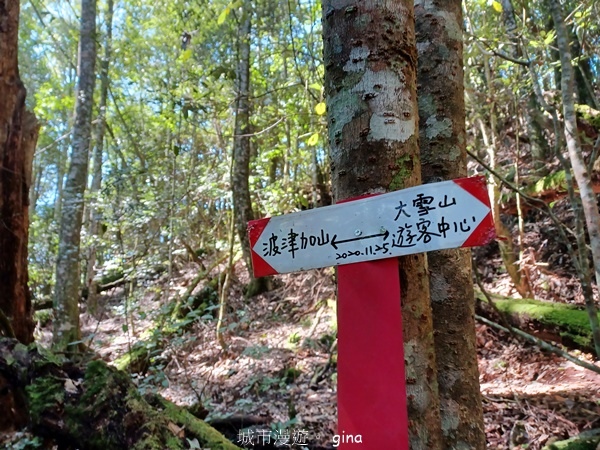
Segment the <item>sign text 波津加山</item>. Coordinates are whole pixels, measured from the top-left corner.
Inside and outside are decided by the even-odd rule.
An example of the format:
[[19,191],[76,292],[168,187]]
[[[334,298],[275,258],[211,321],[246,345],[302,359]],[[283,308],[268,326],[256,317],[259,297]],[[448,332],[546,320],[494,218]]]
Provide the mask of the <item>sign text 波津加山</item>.
[[495,237],[484,177],[473,177],[424,185],[331,206],[250,222],[249,229],[255,276],[261,276],[405,255],[420,252],[485,244]]

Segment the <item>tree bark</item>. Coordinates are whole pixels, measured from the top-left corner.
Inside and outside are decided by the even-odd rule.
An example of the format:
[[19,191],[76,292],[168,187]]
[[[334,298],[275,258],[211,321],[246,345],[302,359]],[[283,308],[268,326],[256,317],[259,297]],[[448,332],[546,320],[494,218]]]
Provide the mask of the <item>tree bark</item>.
[[102,216],[98,207],[98,198],[102,183],[102,170],[104,139],[106,127],[106,111],[109,82],[109,70],[111,54],[113,12],[114,8],[114,0],[108,0],[106,8],[106,35],[104,47],[104,53],[100,66],[100,88],[99,115],[96,127],[96,139],[92,159],[93,165],[90,192],[95,197],[89,209],[89,234],[92,239],[88,252],[86,278],[86,284],[89,293],[87,303],[91,313],[95,313],[98,305],[96,284],[94,280],[96,272],[95,267],[97,260],[98,246],[101,235],[100,223]]
[[[595,271],[596,284],[600,287],[600,214],[590,176],[582,154],[581,145],[578,133],[574,101],[574,74],[567,30],[562,15],[561,7],[558,0],[550,0],[550,5],[557,36],[557,45],[559,50],[561,66],[561,93],[563,105],[564,132],[573,173],[580,191],[580,195],[592,251],[592,255]],[[600,328],[597,313],[597,308],[592,298],[586,303],[595,344],[596,353],[600,358]]]
[[[408,0],[392,2],[324,0],[323,5],[323,18],[325,78],[333,192],[336,201],[371,193],[381,193],[418,185],[421,181],[418,141],[418,114],[416,92],[416,53],[413,2]],[[404,334],[409,422],[409,437],[411,449],[441,449],[437,377],[435,362],[432,321],[429,295],[429,280],[424,253],[400,258],[400,278]]]
[[10,323],[0,327],[0,334],[12,334],[23,343],[33,342],[33,329],[31,294],[28,287],[28,267],[27,263],[28,251],[29,191],[31,183],[33,154],[37,140],[39,126],[34,115],[26,111],[25,106],[26,90],[19,77],[18,62],[18,50],[19,2],[12,0],[0,0],[0,100],[0,181],[0,284],[2,291],[0,298],[0,312]]
[[249,189],[250,161],[250,138],[249,134],[250,124],[250,103],[249,99],[250,85],[250,40],[252,13],[250,6],[244,6],[239,26],[239,37],[237,83],[237,92],[233,152],[232,191],[235,219],[237,232],[240,239],[245,262],[252,278],[251,256],[249,239],[247,235],[247,222],[253,219],[253,214]]
[[[478,371],[474,314],[475,302],[471,272],[471,249],[452,249],[428,253],[430,286],[440,401],[440,408],[444,449],[485,449],[486,443]],[[419,51],[417,76],[418,88],[420,150],[424,182],[435,182],[467,176],[465,114],[463,71],[462,12],[460,0],[428,2],[417,0],[415,6],[417,47]]]
[[84,206],[84,194],[87,182],[89,151],[91,136],[91,124],[95,75],[96,46],[95,42],[96,0],[82,0],[79,52],[79,73],[70,165],[63,195],[63,200],[59,244],[56,269],[56,281],[54,297],[54,324],[53,345],[57,351],[73,351],[77,348],[68,344],[80,341],[79,313],[80,281],[79,273],[80,239]]
[[577,58],[577,65],[573,67],[575,79],[575,86],[579,105],[580,104],[588,105],[593,108],[599,106],[596,102],[595,94],[590,84],[590,80],[593,80],[594,77],[590,66],[589,59],[583,52],[580,41],[575,30],[574,26],[570,26],[568,31],[571,43],[571,52],[574,57]]

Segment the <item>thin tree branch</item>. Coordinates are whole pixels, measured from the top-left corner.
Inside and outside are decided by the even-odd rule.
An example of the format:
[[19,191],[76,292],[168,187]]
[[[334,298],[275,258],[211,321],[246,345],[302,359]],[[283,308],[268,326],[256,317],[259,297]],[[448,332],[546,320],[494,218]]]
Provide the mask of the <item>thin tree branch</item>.
[[64,139],[68,137],[72,134],[72,130],[69,130],[69,131],[56,139],[51,143],[41,149],[36,151],[35,154],[36,157],[42,153],[56,145],[59,142]]
[[72,60],[72,55],[69,55],[64,49],[51,31],[55,27],[49,26],[45,23],[43,16],[33,1],[30,2],[36,16],[40,22],[44,29],[48,31],[48,34],[58,49],[60,53],[64,56],[68,63],[71,69],[77,71],[76,63],[75,65]]
[[588,166],[588,171],[591,173],[593,170],[594,165],[595,161],[598,156],[598,152],[600,149],[600,133],[597,138],[593,147],[590,159]]
[[475,314],[475,318],[479,321],[487,325],[502,331],[517,335],[527,341],[537,346],[542,349],[563,357],[573,363],[579,366],[600,374],[600,367],[582,360],[572,355],[556,346],[553,345],[514,327],[507,328],[483,317]]
[[237,135],[233,135],[230,137],[250,137],[259,135],[264,133],[272,129],[287,118],[287,116],[283,116],[274,123],[259,131],[254,133],[243,134]]
[[504,52],[497,50],[493,48],[487,43],[476,36],[471,34],[474,39],[474,41],[482,53],[486,54],[488,56],[496,56],[525,67],[530,67],[532,61],[528,60],[520,59],[516,58]]
[[[297,55],[297,51],[295,46],[295,42],[293,29],[292,12],[290,0],[287,0],[288,10],[288,20],[292,50],[295,68],[299,78],[300,78],[302,85],[306,86],[307,84],[300,70]],[[315,101],[320,101],[309,89],[306,89],[308,93]]]
[[492,55],[497,56],[501,58],[514,63],[518,65],[523,65],[521,66],[529,67],[532,61],[515,58],[503,52],[489,48]]
[[250,99],[257,99],[279,91],[286,90],[294,87],[303,86],[303,84],[301,83],[291,83],[293,84],[285,85],[285,86],[269,90],[259,94],[252,96],[247,97]]
[[109,85],[108,90],[109,93],[118,116],[125,129],[127,135],[134,150],[134,152],[145,170],[146,166],[146,159],[143,153],[138,144],[139,139],[137,139],[133,136],[128,124],[120,110],[116,97],[113,92],[111,87]]

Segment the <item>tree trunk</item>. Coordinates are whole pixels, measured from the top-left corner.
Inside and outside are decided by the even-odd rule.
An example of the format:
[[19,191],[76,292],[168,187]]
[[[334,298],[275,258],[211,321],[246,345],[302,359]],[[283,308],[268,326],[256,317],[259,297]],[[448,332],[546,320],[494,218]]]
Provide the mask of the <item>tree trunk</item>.
[[[485,449],[486,443],[478,371],[474,314],[475,302],[471,272],[471,249],[452,249],[428,253],[428,260],[433,318],[436,361],[437,365],[443,439],[443,449]],[[453,179],[467,176],[463,65],[462,20],[461,0],[444,2],[415,2],[417,48],[419,49],[417,78],[418,82],[419,130],[423,179],[426,183]]]
[[56,182],[56,193],[54,203],[54,219],[55,223],[60,224],[61,220],[62,207],[64,182],[64,178],[65,172],[64,168],[66,164],[65,160],[67,159],[66,155],[68,151],[67,146],[63,146],[59,144],[58,153],[57,167]]
[[[79,313],[80,281],[79,271],[80,239],[84,206],[84,194],[87,182],[89,151],[91,136],[91,121],[92,117],[96,51],[95,40],[96,0],[82,0],[79,52],[79,73],[70,165],[63,195],[63,200],[59,244],[56,271],[56,281],[54,297],[54,326],[53,343],[56,350],[65,351],[70,343],[80,341]],[[76,350],[73,346],[68,350]]]
[[106,126],[106,110],[109,81],[109,69],[111,54],[112,28],[114,1],[108,0],[106,8],[106,33],[104,53],[100,66],[100,85],[99,115],[96,130],[96,139],[92,158],[93,164],[90,192],[94,197],[93,203],[89,209],[89,234],[92,239],[88,253],[87,263],[86,284],[89,293],[87,303],[91,313],[95,313],[97,309],[97,291],[94,280],[96,272],[95,267],[97,261],[98,241],[101,237],[100,228],[101,214],[97,205],[102,182],[102,167],[104,138]]
[[590,80],[593,80],[593,74],[589,62],[589,60],[583,52],[580,42],[574,27],[572,25],[568,30],[568,34],[571,45],[570,46],[572,57],[578,61],[576,66],[572,66],[574,70],[575,83],[574,83],[579,104],[587,105],[593,108],[598,107],[593,89],[590,85]]
[[[579,187],[582,204],[592,251],[592,255],[595,271],[596,284],[600,287],[600,214],[597,203],[597,199],[592,186],[591,178],[583,157],[578,133],[574,101],[574,72],[572,64],[567,30],[562,15],[561,7],[558,0],[549,0],[557,35],[557,43],[559,51],[561,64],[561,93],[563,105],[564,132],[573,173]],[[600,358],[600,328],[597,313],[597,308],[592,298],[586,303],[595,344],[596,353]]]
[[28,267],[27,263],[28,251],[29,191],[31,183],[33,156],[38,134],[39,126],[34,115],[26,111],[25,106],[26,90],[19,77],[18,62],[18,50],[19,2],[11,0],[0,0],[0,100],[0,182],[0,284],[2,291],[0,298],[0,313],[3,319],[0,323],[0,334],[12,334],[23,343],[33,342],[33,329],[31,296],[28,286]]
[[250,159],[250,138],[249,134],[250,124],[250,103],[249,99],[250,83],[250,39],[252,14],[250,6],[245,6],[239,25],[239,35],[236,109],[234,133],[232,182],[232,191],[236,228],[242,246],[243,256],[252,279],[251,255],[249,239],[247,235],[247,222],[253,219],[253,214],[249,189]]
[[[417,127],[418,112],[416,94],[416,53],[413,5],[412,1],[383,2],[375,1],[345,1],[325,0],[323,4],[323,18],[325,77],[325,90],[327,101],[332,180],[335,201],[339,201],[369,193],[381,193],[418,185],[421,180]],[[400,278],[405,348],[410,445],[413,450],[441,448],[439,420],[439,409],[428,274],[424,253],[400,258]]]
[[536,171],[539,176],[544,176],[548,174],[547,159],[552,153],[549,146],[548,139],[545,133],[547,119],[542,112],[535,93],[530,92],[527,96],[527,108],[525,114],[530,135],[529,136],[531,148],[531,153]]
[[32,164],[32,180],[31,184],[29,198],[30,196],[30,202],[29,207],[31,211],[35,211],[38,199],[41,192],[41,188],[44,172],[44,168],[40,162],[37,164]]

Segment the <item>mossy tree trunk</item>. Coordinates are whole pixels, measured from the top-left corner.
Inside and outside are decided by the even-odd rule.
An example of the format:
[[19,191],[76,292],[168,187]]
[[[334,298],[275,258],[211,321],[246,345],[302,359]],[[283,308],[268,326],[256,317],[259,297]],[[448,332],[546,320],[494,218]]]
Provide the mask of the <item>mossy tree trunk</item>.
[[[471,251],[467,249],[452,249],[428,253],[431,300],[433,315],[436,360],[437,364],[443,439],[443,449],[485,449],[486,443],[478,371],[474,314],[475,302],[471,272]],[[466,142],[463,67],[462,16],[461,0],[442,2],[415,1],[416,35],[419,54],[417,78],[418,82],[419,130],[423,181],[427,183],[466,177]]]
[[39,126],[34,115],[26,111],[25,106],[26,90],[19,77],[18,62],[18,50],[19,2],[14,0],[0,0],[0,249],[0,314],[4,320],[0,321],[0,335],[14,335],[23,343],[33,342],[34,324],[32,318],[32,305],[28,282],[27,257],[28,253],[29,190],[31,183],[33,156],[38,134]]
[[[323,16],[325,83],[333,192],[336,201],[371,193],[381,193],[418,185],[421,181],[418,141],[418,113],[416,93],[416,51],[413,2],[405,0],[394,2],[325,0],[323,4]],[[429,295],[429,280],[424,253],[400,258],[400,277],[406,366],[410,445],[413,450],[441,448],[437,378],[435,363],[432,320]]]
[[56,267],[56,282],[54,296],[54,321],[53,344],[58,351],[74,351],[78,348],[69,343],[80,341],[79,310],[80,286],[79,268],[80,243],[84,204],[84,194],[87,182],[89,151],[91,134],[96,53],[96,0],[82,0],[80,28],[79,59],[77,93],[70,164],[63,196],[59,244]]

